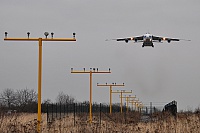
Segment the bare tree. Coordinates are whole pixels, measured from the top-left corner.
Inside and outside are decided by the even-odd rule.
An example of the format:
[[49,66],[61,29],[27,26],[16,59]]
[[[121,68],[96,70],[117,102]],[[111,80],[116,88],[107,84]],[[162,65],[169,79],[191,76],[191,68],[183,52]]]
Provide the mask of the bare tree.
[[15,95],[15,94],[14,90],[10,88],[6,88],[6,90],[5,88],[1,94],[0,93],[1,99],[4,105],[10,108],[12,104],[13,106],[15,103],[15,98],[16,100]]
[[19,106],[24,106],[30,104],[34,102],[37,102],[37,93],[32,89],[33,90],[28,90],[27,88],[25,89],[17,90],[16,95],[16,105]]
[[45,104],[51,104],[52,103],[50,99],[45,99],[44,101],[43,99],[43,104],[47,105]]
[[13,89],[7,88],[0,93],[0,104],[1,106],[6,108],[10,110],[15,110],[25,112],[35,112],[36,109],[37,111],[37,93],[32,89],[33,90],[26,89],[28,88],[15,91]]
[[74,103],[75,99],[73,97],[63,93],[64,92],[59,92],[58,97],[57,95],[56,102],[59,103],[63,104],[70,103]]

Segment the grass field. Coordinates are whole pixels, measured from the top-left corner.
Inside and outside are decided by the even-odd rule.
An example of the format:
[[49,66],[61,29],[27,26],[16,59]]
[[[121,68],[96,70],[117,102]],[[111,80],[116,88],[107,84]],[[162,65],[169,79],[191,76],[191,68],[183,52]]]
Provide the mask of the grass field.
[[[46,118],[46,114],[43,114],[42,117],[43,120],[41,124],[42,129],[42,133],[200,133],[200,113],[179,113],[176,119],[172,116],[167,117],[163,119],[154,119],[153,121],[139,122],[133,122],[130,117],[130,119],[127,119],[127,123],[126,124],[121,122],[114,122],[107,119],[103,117],[100,125],[99,120],[95,120],[95,116],[94,118],[93,116],[94,120],[90,125],[87,120],[83,120],[81,116],[76,116],[75,127],[74,124],[74,120],[73,115],[71,115],[67,116],[62,119],[58,120],[55,120],[54,122],[47,124]],[[4,114],[0,114],[0,133],[36,133],[37,121],[37,114],[19,113],[15,113],[17,114],[10,114],[12,115]]]

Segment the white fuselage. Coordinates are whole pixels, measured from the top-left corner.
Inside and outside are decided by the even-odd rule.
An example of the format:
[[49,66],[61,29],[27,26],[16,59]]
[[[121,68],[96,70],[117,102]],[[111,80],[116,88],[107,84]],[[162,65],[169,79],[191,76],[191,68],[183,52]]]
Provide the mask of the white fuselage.
[[154,47],[152,40],[152,35],[148,33],[147,33],[143,35],[143,47],[146,46],[150,46]]

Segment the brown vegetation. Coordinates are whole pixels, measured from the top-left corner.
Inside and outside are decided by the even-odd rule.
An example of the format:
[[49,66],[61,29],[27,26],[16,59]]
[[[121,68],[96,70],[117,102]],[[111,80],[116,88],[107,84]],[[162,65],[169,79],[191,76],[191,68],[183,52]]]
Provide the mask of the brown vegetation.
[[[111,116],[112,120],[106,116],[102,116],[101,125],[98,116],[93,115],[93,122],[90,124],[87,120],[87,114],[83,115],[76,116],[74,124],[74,118],[72,114],[61,119],[47,124],[46,119],[46,114],[43,114],[43,121],[41,126],[42,128],[42,133],[128,133],[132,132],[141,133],[186,133],[190,132],[195,133],[200,133],[200,112],[195,113],[179,113],[176,118],[172,116],[166,115],[168,117],[164,117],[160,115],[154,116],[153,121],[139,121],[138,115],[131,115],[131,113],[127,114],[126,124],[123,118],[125,115],[114,114]],[[24,113],[22,114],[15,113],[10,115],[6,114],[0,114],[0,133],[35,133],[37,124],[37,114],[26,114]]]

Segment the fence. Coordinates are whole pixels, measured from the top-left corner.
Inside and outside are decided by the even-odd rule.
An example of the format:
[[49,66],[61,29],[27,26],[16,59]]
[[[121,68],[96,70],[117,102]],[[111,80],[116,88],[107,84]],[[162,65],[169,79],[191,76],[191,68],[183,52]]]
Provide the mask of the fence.
[[[101,123],[102,119],[105,120],[113,121],[114,122],[127,123],[134,120],[132,119],[134,119],[138,121],[141,117],[140,118],[141,115],[146,116],[145,119],[150,117],[151,114],[160,111],[160,109],[156,107],[150,107],[152,106],[147,107],[147,106],[139,110],[135,110],[135,109],[129,107],[127,112],[127,108],[124,106],[122,107],[123,113],[120,112],[121,108],[119,104],[116,104],[112,105],[112,114],[110,114],[110,107],[109,105],[100,103],[100,104],[93,103],[92,105],[92,109],[93,121],[95,121],[99,123]],[[83,121],[87,121],[89,118],[89,103],[72,103],[60,104],[56,103],[54,104],[50,104],[46,105],[47,119],[47,123],[52,122],[57,119],[61,119],[65,117],[69,117],[69,116],[73,117],[74,124],[75,126],[76,117],[78,117]],[[136,117],[137,115],[137,119]]]
[[[56,119],[60,119],[65,116],[69,114],[79,115],[84,113],[89,114],[89,104],[83,103],[74,103],[60,104],[56,103],[54,104],[47,104],[46,110],[47,112],[47,121],[49,122]],[[109,113],[110,109],[110,106],[105,104],[93,104],[92,106],[92,110],[93,114],[95,114],[100,112],[105,113]],[[113,105],[112,108],[112,112],[114,113],[116,112],[120,112],[120,107],[115,105]],[[125,110],[125,107],[122,108]]]

